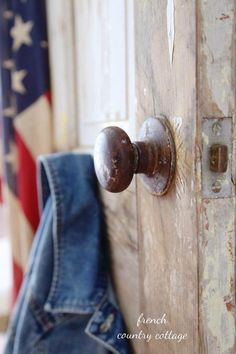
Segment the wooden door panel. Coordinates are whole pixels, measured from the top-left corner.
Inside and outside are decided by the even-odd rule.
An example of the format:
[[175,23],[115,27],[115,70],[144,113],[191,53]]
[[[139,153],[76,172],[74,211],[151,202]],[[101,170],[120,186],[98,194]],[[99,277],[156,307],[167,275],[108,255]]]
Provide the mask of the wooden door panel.
[[[136,323],[140,313],[139,304],[139,275],[138,252],[137,218],[136,201],[136,193],[135,179],[126,191],[118,194],[102,191],[102,196],[106,220],[109,249],[109,260],[113,281],[119,304],[122,310],[126,324],[128,333],[136,333],[137,331]],[[131,342],[135,353],[141,353],[139,350],[139,341],[134,341]]]
[[[172,329],[188,334],[187,340],[179,344],[173,341],[151,341],[144,346],[144,353],[177,353],[232,354],[236,352],[235,343],[235,192],[232,184],[232,196],[225,198],[205,198],[202,193],[202,173],[201,169],[202,151],[202,118],[217,118],[231,117],[235,122],[235,9],[235,1],[223,2],[219,0],[211,2],[201,1],[173,1],[138,1],[135,6],[136,66],[136,79],[138,110],[137,118],[140,124],[148,116],[163,113],[168,117],[172,125],[176,141],[177,155],[177,167],[176,180],[172,190],[167,196],[160,198],[153,197],[147,194],[142,185],[138,182],[138,198],[140,293],[141,310],[147,315],[156,316],[167,313],[168,325],[161,327],[145,326],[144,330],[155,333],[159,330]],[[233,145],[232,164],[232,180],[235,185],[235,141],[231,141]],[[173,20],[174,29],[166,26]],[[169,50],[173,39],[173,52]],[[236,129],[233,124],[233,137]],[[170,19],[173,12],[174,19]]]
[[135,1],[136,86],[138,107],[137,116],[140,125],[146,117],[160,114],[164,114],[169,118],[173,128],[177,145],[177,172],[175,182],[172,189],[166,196],[160,198],[150,195],[138,182],[138,213],[140,246],[139,250],[141,311],[147,316],[157,318],[166,313],[167,324],[159,325],[145,325],[143,331],[151,333],[165,333],[167,329],[177,333],[187,334],[187,339],[179,343],[173,340],[152,340],[146,344],[143,353],[189,354],[199,353],[198,338],[198,282],[197,259],[197,219],[195,157],[196,115],[196,75],[195,2],[179,0],[173,3],[174,23],[174,37],[173,60],[169,51],[167,20],[171,13],[170,7],[167,12],[167,1],[141,1]]
[[[235,207],[235,193],[233,188],[231,196],[226,198],[200,198],[199,203],[199,294],[200,333],[201,343],[200,353],[209,354],[232,354],[236,352],[235,339],[235,219],[236,212]],[[235,0],[224,1],[216,0],[212,2],[201,0],[198,4],[198,97],[198,146],[201,147],[201,122],[204,117],[213,118],[231,117],[235,123],[235,34]],[[231,158],[233,163],[232,178],[235,182],[235,138],[233,142],[234,148]],[[235,136],[235,124],[233,124],[233,136]]]
[[[109,256],[115,289],[127,326],[127,332],[133,334],[142,332],[153,335],[151,341],[133,340],[132,344],[135,354],[235,354],[235,193],[236,173],[235,114],[236,50],[235,45],[236,5],[235,0],[133,0],[123,1],[118,0],[94,1],[74,0],[68,5],[66,0],[54,1],[48,7],[50,58],[51,62],[55,126],[55,145],[57,149],[74,148],[79,143],[79,148],[90,149],[99,130],[109,124],[122,126],[134,140],[135,124],[138,137],[139,127],[147,117],[162,114],[166,115],[172,127],[176,145],[177,169],[173,186],[166,196],[154,197],[145,190],[139,178],[135,178],[129,188],[124,192],[117,194],[101,191],[108,230]],[[226,118],[232,119],[232,169],[232,192],[230,196],[217,198],[205,197],[202,192],[202,156],[203,152],[202,123],[204,118]],[[165,314],[167,323],[161,325],[147,324],[137,327],[137,320],[142,312],[145,317],[158,318]],[[155,334],[168,331],[183,335],[187,332],[187,338],[181,341],[154,338]],[[99,60],[91,58],[92,65],[87,59],[94,51],[100,56]],[[116,44],[117,38],[124,38],[120,48]],[[92,79],[93,75],[98,75],[95,87]],[[93,105],[95,99],[105,105]],[[95,71],[97,62],[101,64],[97,73]],[[120,65],[119,70],[114,72],[115,65]],[[109,66],[103,65],[103,59]],[[88,25],[91,19],[93,26]],[[109,75],[105,73],[108,67]]]

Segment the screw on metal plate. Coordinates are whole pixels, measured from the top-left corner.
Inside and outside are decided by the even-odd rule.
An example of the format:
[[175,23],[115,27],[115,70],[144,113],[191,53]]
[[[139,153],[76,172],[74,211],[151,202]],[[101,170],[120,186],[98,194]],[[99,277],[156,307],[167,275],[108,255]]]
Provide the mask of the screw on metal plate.
[[221,190],[222,186],[221,181],[217,180],[212,184],[212,191],[215,193],[219,193]]
[[232,196],[233,192],[233,184],[231,180],[231,174],[232,166],[231,168],[232,140],[232,118],[228,117],[223,118],[203,118],[202,125],[202,195],[206,198],[219,198]]
[[213,123],[212,127],[212,131],[215,136],[219,136],[221,134],[222,126],[220,122],[219,121],[215,121],[217,122]]

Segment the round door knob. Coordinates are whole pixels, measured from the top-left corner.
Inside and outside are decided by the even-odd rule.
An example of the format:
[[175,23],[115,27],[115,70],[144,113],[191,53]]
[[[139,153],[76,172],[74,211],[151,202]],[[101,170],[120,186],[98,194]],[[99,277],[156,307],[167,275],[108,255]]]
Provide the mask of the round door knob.
[[94,157],[95,169],[97,177],[102,187],[108,191],[117,193],[126,189],[132,180],[134,174],[141,174],[144,183],[149,192],[156,195],[162,195],[166,193],[170,186],[174,176],[175,166],[175,147],[171,129],[167,120],[165,117],[150,117],[142,125],[140,132],[139,140],[132,143],[125,131],[118,127],[113,126],[103,129],[99,134],[95,142]]

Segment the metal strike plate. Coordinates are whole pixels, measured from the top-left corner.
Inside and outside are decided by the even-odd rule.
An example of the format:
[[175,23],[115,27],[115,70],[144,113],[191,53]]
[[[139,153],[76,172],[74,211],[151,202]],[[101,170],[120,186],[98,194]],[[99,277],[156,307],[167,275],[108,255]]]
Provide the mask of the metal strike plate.
[[233,192],[233,184],[231,180],[232,162],[232,118],[228,117],[224,118],[203,118],[202,125],[202,193],[204,198],[219,198],[232,196]]
[[228,161],[228,148],[226,145],[218,144],[213,144],[210,148],[209,155],[210,153],[210,170],[213,172],[225,172],[227,171]]

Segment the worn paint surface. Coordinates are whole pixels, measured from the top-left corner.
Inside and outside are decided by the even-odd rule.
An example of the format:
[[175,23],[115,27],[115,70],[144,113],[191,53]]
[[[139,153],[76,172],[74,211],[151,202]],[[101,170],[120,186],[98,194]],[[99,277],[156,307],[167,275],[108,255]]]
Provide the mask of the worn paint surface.
[[166,11],[167,19],[167,34],[168,40],[169,56],[169,60],[171,65],[172,65],[173,59],[174,47],[175,31],[174,12],[175,11],[174,6],[174,0],[167,0],[167,7]]
[[185,148],[184,141],[183,131],[182,127],[183,121],[182,117],[172,117],[171,120],[173,130],[175,138],[176,154],[176,158],[177,162],[176,169],[175,186],[176,190],[176,197],[180,200],[181,200],[181,196],[185,193],[187,184],[186,178],[188,177],[185,174],[186,164],[188,160],[188,152]]
[[201,58],[200,87],[204,101],[202,101],[202,109],[204,116],[209,116],[213,115],[217,117],[224,116],[230,116],[230,111],[232,111],[234,104],[234,93],[232,89],[233,82],[232,67],[233,41],[235,17],[234,13],[235,1],[230,0],[226,1],[219,0],[209,1],[202,0],[201,2],[199,18],[201,19],[201,38],[202,43],[200,51]]
[[[197,170],[199,190],[199,306],[200,323],[201,354],[236,354],[235,337],[235,218],[236,213],[235,204],[235,188],[231,188],[231,192],[227,193],[227,198],[205,198],[202,192],[200,164],[197,164]],[[210,142],[207,134],[202,133],[201,121],[205,117],[212,118],[233,117],[233,129],[235,130],[235,46],[233,35],[235,28],[235,0],[223,1],[219,0],[209,1],[201,0],[198,4],[198,16],[199,20],[198,29],[198,36],[199,40],[198,47],[198,96],[199,100],[198,113],[198,123],[199,133],[198,138],[199,158],[201,158],[201,151],[202,143],[207,146]],[[232,163],[235,159],[235,147],[228,156]],[[235,165],[233,162],[232,179],[235,175]],[[206,163],[204,169],[208,168]]]
[[[166,313],[168,323],[155,328],[148,324],[144,328],[145,332],[157,332],[161,333],[169,330],[187,333],[187,340],[181,343],[173,341],[162,340],[156,341],[152,339],[149,343],[145,343],[142,353],[149,354],[159,353],[168,354],[199,354],[198,345],[198,304],[197,261],[197,233],[196,206],[194,184],[195,175],[194,160],[195,149],[193,142],[195,138],[196,101],[195,80],[196,76],[195,35],[195,7],[194,2],[185,0],[169,2],[169,10],[170,20],[173,21],[173,5],[175,5],[175,19],[174,24],[176,36],[174,46],[174,57],[172,61],[173,32],[168,37],[167,20],[167,1],[146,1],[141,0],[135,1],[136,27],[136,68],[137,96],[138,100],[137,113],[138,124],[142,124],[145,117],[162,114],[169,118],[175,136],[177,155],[177,170],[175,182],[169,192],[163,197],[154,197],[147,193],[138,179],[138,210],[139,236],[140,296],[141,311],[147,315],[154,317]],[[172,63],[170,71],[170,60]],[[186,297],[186,288],[188,293]]]
[[235,275],[234,270],[235,264],[234,249],[235,227],[234,229],[235,217],[234,213],[235,207],[235,203],[234,198],[221,199],[211,200],[207,199],[203,201],[201,210],[202,214],[202,260],[201,285],[201,313],[204,336],[204,340],[206,348],[206,353],[217,353],[221,354],[226,353],[234,353],[235,331],[235,319],[234,315],[235,305],[234,291],[235,287]]
[[[135,180],[131,183],[128,189],[121,193],[111,193],[101,189],[101,194],[104,205],[104,209],[106,220],[108,243],[108,254],[114,285],[121,309],[124,315],[127,329],[127,333],[135,333],[137,330],[136,322],[140,314],[139,303],[139,276],[138,272],[139,268],[138,263],[138,245],[137,230],[136,207]],[[140,350],[140,341],[133,340],[131,344],[133,348],[133,353],[142,354]]]
[[74,60],[75,51],[73,21],[74,11],[73,9],[73,1],[54,0],[50,1],[46,1],[48,26],[50,68],[52,92],[53,126],[53,141],[55,149],[58,151],[75,148],[77,147],[76,120],[77,104],[75,94],[75,82],[76,70]]
[[[138,0],[134,2],[136,66],[136,103],[137,130],[145,118],[163,113],[170,119],[176,140],[177,158],[177,168],[175,184],[169,193],[161,198],[151,196],[139,181],[137,191],[134,180],[128,190],[119,195],[102,192],[108,229],[109,247],[109,256],[118,298],[126,320],[128,331],[133,332],[137,330],[136,321],[141,311],[153,317],[166,312],[170,329],[188,332],[188,340],[181,344],[164,341],[145,343],[141,342],[133,343],[137,354],[219,354],[235,354],[235,219],[235,196],[211,200],[202,198],[201,173],[202,139],[209,143],[207,135],[202,134],[201,124],[203,117],[232,117],[235,125],[235,41],[233,37],[235,30],[235,0],[190,0]],[[59,114],[71,107],[59,102],[66,95],[57,94]],[[64,44],[59,48],[67,48],[67,42],[52,33],[54,47],[62,40]],[[74,93],[70,68],[74,66],[65,64],[71,79],[66,87],[72,87],[67,93]],[[232,175],[235,184],[235,149],[234,147]],[[73,63],[73,58],[67,58],[67,50],[64,50],[65,63]],[[69,33],[72,21],[67,21]],[[196,200],[197,195],[199,208],[197,215]],[[63,79],[65,70],[59,70]],[[88,7],[92,3],[83,1]],[[114,117],[121,118],[115,111]],[[196,119],[199,127],[196,133]],[[236,142],[236,128],[233,135]],[[61,26],[58,20],[55,26]],[[59,69],[58,62],[54,69]],[[71,132],[76,132],[73,125]],[[62,14],[63,21],[67,18]]]

